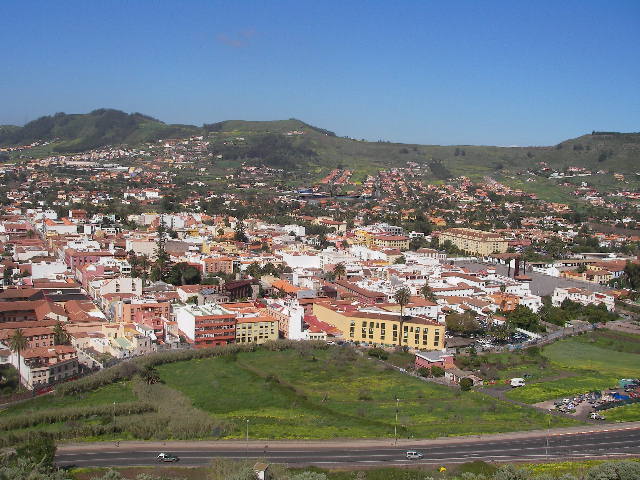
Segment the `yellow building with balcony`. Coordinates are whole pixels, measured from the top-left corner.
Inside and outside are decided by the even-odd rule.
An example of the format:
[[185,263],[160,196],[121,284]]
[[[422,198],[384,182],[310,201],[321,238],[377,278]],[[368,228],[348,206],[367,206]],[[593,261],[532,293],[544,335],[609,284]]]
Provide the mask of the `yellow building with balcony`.
[[388,347],[405,346],[417,350],[441,350],[445,348],[444,342],[445,326],[435,321],[419,317],[402,316],[392,313],[386,314],[355,310],[351,305],[338,301],[322,300],[313,303],[313,313],[319,320],[327,323],[339,329],[342,333],[344,340],[368,344],[373,346]]

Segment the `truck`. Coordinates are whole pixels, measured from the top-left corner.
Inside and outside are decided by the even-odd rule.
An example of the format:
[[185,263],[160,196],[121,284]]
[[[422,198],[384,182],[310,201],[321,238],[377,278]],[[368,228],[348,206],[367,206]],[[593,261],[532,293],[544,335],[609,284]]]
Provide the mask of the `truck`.
[[523,387],[526,385],[525,382],[524,378],[512,378],[510,381],[510,386],[513,388],[519,387]]

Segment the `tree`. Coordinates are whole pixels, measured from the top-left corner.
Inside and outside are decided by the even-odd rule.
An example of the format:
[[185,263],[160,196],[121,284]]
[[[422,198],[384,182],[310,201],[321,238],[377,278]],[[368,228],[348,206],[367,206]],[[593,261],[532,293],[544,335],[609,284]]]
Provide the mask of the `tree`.
[[157,229],[158,240],[157,240],[155,253],[156,259],[152,268],[151,275],[151,279],[154,281],[165,280],[167,276],[170,265],[170,256],[166,251],[165,247],[166,239],[166,227],[164,223],[164,217],[161,215]]
[[9,267],[5,265],[5,267],[3,273],[3,282],[5,286],[8,285],[12,285],[13,283],[13,279],[12,268]]
[[198,268],[185,262],[181,262],[171,266],[165,278],[166,282],[176,286],[185,285],[192,285],[199,284],[201,280],[201,273]]
[[460,379],[460,387],[462,391],[469,391],[473,385],[473,380],[467,377]]
[[54,327],[53,331],[54,335],[54,345],[68,345],[70,342],[69,335],[64,328],[61,322],[58,321]]
[[405,306],[409,303],[411,294],[408,288],[404,287],[395,292],[394,298],[400,306],[401,310],[401,317],[405,316],[404,315],[404,310]]
[[624,269],[624,274],[628,281],[630,286],[635,290],[640,289],[640,264],[631,262],[627,262]]
[[161,381],[160,375],[156,369],[150,366],[146,366],[140,373],[141,378],[149,385],[157,383]]
[[498,342],[506,342],[513,333],[513,329],[508,322],[502,323],[504,324],[493,323],[489,328],[487,332],[492,338]]
[[435,365],[431,367],[431,375],[435,377],[443,377],[445,373],[445,371],[443,368],[436,365]]
[[446,328],[452,332],[463,334],[468,334],[478,332],[480,329],[480,325],[472,312],[467,312],[463,314],[453,313],[446,316]]
[[519,304],[514,310],[506,314],[509,324],[516,328],[521,328],[533,332],[540,331],[544,331],[544,327],[541,326],[539,322],[539,317],[532,310],[527,307]]
[[242,220],[238,220],[236,223],[234,238],[236,241],[246,243],[248,242],[248,238],[245,232],[244,222]]
[[429,301],[435,302],[436,301],[436,297],[428,283],[425,283],[421,288],[420,292],[426,300],[431,300]]
[[21,353],[28,345],[26,337],[25,337],[22,329],[19,328],[14,331],[13,335],[9,338],[9,346],[11,350],[16,352],[18,357],[18,371],[19,381],[21,378],[20,372],[21,368]]
[[333,270],[333,275],[334,273],[335,278],[339,280],[346,276],[346,268],[344,262],[339,262],[341,263],[336,264]]

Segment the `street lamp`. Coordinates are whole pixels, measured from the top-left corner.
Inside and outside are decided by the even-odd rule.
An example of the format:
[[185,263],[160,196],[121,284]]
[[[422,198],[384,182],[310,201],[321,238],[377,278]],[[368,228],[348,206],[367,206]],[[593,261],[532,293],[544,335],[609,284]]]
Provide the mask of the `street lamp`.
[[395,418],[394,429],[395,445],[397,445],[398,439],[397,430],[398,422],[399,402],[399,398],[396,397],[396,401]]
[[246,455],[248,458],[249,442],[249,420],[247,417],[246,422]]

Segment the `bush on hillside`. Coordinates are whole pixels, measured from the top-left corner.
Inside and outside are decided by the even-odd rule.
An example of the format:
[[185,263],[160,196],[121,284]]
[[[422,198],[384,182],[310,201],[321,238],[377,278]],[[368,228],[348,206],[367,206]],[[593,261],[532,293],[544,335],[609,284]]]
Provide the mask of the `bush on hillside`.
[[460,380],[460,387],[462,391],[469,391],[473,385],[473,380],[472,380],[469,378],[464,378]]
[[376,347],[368,349],[368,356],[377,358],[381,360],[387,360],[389,355],[384,349]]

